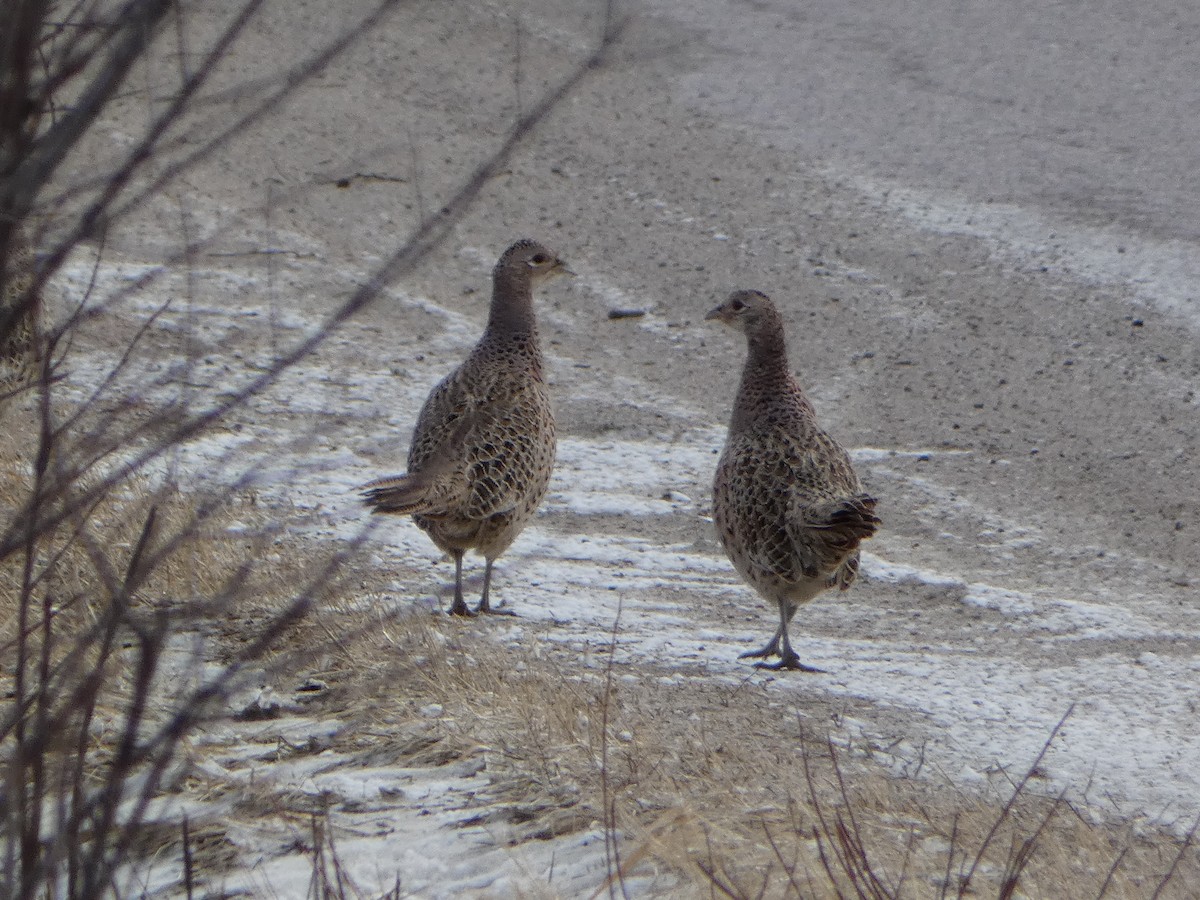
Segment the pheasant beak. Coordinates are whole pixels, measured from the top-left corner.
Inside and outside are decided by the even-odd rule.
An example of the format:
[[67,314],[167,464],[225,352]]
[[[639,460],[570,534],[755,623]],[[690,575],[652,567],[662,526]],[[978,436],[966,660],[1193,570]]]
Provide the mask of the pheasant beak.
[[717,320],[728,323],[729,319],[728,311],[723,303],[706,314],[705,321]]
[[577,277],[575,272],[568,268],[560,259],[552,269],[550,273],[550,277],[555,277],[564,276],[569,278],[573,278]]

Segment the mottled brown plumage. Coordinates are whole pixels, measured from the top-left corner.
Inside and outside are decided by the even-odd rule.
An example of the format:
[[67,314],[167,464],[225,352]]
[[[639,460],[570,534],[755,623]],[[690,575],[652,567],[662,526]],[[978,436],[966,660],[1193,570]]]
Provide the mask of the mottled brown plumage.
[[462,593],[462,557],[465,550],[475,550],[486,558],[484,581],[478,612],[492,612],[489,595],[493,561],[510,546],[543,500],[552,472],[556,447],[555,421],[543,372],[543,361],[532,303],[532,289],[557,274],[569,272],[554,253],[534,241],[522,240],[512,245],[499,260],[493,274],[493,294],[487,329],[465,361],[434,388],[417,418],[404,475],[375,481],[363,487],[363,500],[376,512],[409,515],[455,563],[455,597],[450,613],[469,615]]
[[873,535],[881,521],[873,513],[877,501],[864,492],[846,451],[818,426],[812,405],[789,370],[782,318],[768,297],[758,291],[737,291],[705,317],[741,330],[747,337],[748,353],[723,452],[714,479],[714,518],[720,539],[737,572],[767,600],[779,607],[780,625],[771,641],[760,650],[746,653],[742,657],[780,657],[776,664],[758,663],[764,668],[818,671],[803,665],[791,646],[787,628],[798,607],[830,587],[848,588],[858,573],[860,541]]

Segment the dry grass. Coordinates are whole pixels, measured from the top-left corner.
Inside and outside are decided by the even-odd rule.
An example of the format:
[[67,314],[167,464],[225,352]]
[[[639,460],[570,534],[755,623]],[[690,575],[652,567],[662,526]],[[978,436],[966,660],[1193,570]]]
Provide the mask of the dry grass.
[[[837,748],[807,710],[782,708],[768,686],[660,683],[655,672],[578,659],[555,643],[527,638],[519,647],[488,640],[481,627],[418,614],[383,620],[359,609],[332,608],[303,625],[313,641],[329,629],[341,635],[335,647],[327,643],[330,691],[322,707],[347,723],[331,748],[386,756],[409,765],[445,765],[482,752],[491,784],[489,805],[478,821],[507,823],[514,840],[545,839],[598,824],[623,835],[611,858],[613,892],[628,873],[666,870],[676,874],[678,894],[749,897],[1187,897],[1200,872],[1196,850],[1167,832],[1118,823],[1097,823],[1064,801],[1016,782],[1006,797],[969,795],[941,778],[896,778],[854,748]],[[437,703],[445,712],[433,722],[419,717],[418,708]]]
[[[313,556],[290,558],[275,551],[276,529],[272,516],[257,506],[251,496],[217,495],[207,498],[180,494],[176,488],[161,485],[151,489],[148,480],[136,478],[123,481],[93,505],[80,506],[64,525],[40,536],[30,576],[32,593],[38,604],[50,598],[60,626],[79,630],[95,622],[97,611],[113,601],[119,574],[127,570],[151,513],[154,517],[153,564],[132,601],[146,612],[205,602],[217,606],[236,594],[254,598],[261,608],[276,610],[315,565]],[[27,500],[31,489],[31,450],[38,446],[27,416],[18,408],[0,407],[0,426],[6,439],[0,442],[0,516],[11,520]],[[16,607],[21,597],[25,560],[20,552],[0,560],[0,647],[11,648],[15,638]],[[197,619],[204,610],[195,606],[189,615]],[[330,550],[320,556],[327,561],[334,553]]]
[[[174,791],[188,769],[179,744],[205,719],[219,715],[247,660],[257,661],[309,602],[320,598],[335,552],[288,558],[274,552],[272,517],[232,494],[203,497],[139,477],[124,478],[93,494],[90,479],[69,480],[52,501],[37,500],[36,458],[49,455],[28,405],[8,404],[0,408],[0,511],[20,538],[0,560],[0,792],[0,842],[8,872],[0,881],[0,895],[23,895],[35,883],[71,896],[96,896],[103,887],[121,894],[121,871],[180,843],[179,823],[145,816],[156,798]],[[258,609],[251,631],[241,631],[243,647],[212,654],[214,625],[234,610]],[[215,844],[203,833],[191,842],[202,859]],[[50,524],[37,512],[54,504]],[[26,534],[19,522],[42,522]]]
[[[36,383],[0,404],[0,509],[7,513],[0,556],[0,678],[8,696],[0,711],[0,896],[126,894],[141,862],[179,847],[183,883],[189,895],[204,846],[223,846],[223,834],[193,833],[154,802],[188,784],[188,744],[204,723],[227,713],[234,694],[262,675],[317,665],[338,674],[347,666],[345,621],[326,620],[285,642],[289,631],[314,605],[330,597],[345,548],[284,548],[278,527],[244,527],[255,513],[228,483],[183,495],[160,471],[171,454],[274,385],[283,373],[315,352],[342,322],[380,295],[385,284],[413,271],[460,219],[541,120],[599,63],[618,32],[614,26],[562,82],[524,109],[500,146],[457,184],[403,244],[319,326],[282,348],[271,339],[270,356],[234,385],[191,385],[200,343],[188,332],[175,346],[153,327],[169,302],[164,298],[105,341],[99,331],[133,299],[151,297],[155,273],[143,275],[100,297],[95,277],[42,339]],[[52,211],[33,288],[36,292],[83,244],[95,239],[103,256],[104,224],[139,209],[233,138],[241,137],[381,21],[397,2],[386,0],[296,60],[263,90],[216,122],[204,111],[197,141],[176,140],[195,120],[190,106],[216,75],[262,4],[235,4],[215,33],[182,50],[187,26],[180,6],[156,0],[132,5],[111,26],[98,27],[113,5],[97,0],[63,10],[37,3],[21,5],[16,40],[4,41],[0,80],[30,94],[30,108],[57,111],[65,100],[71,114],[27,123],[0,116],[1,167],[0,256],[7,252],[15,226]],[[162,35],[179,70],[130,146],[91,162],[92,173],[79,184],[50,186],[55,171],[103,116],[138,60],[154,65],[153,37],[170,13],[178,30]],[[344,893],[325,865],[335,847],[313,828],[313,893]],[[165,261],[170,268],[191,268],[197,251],[184,209],[179,227],[183,250]],[[138,363],[147,359],[181,363],[153,378]],[[82,393],[59,389],[71,374]]]
[[[474,823],[502,826],[512,842],[546,839],[600,825],[614,838],[608,850],[613,894],[631,872],[673,872],[676,894],[740,897],[1064,897],[1187,897],[1200,872],[1196,851],[1168,833],[1118,824],[1096,824],[1065,802],[1022,785],[1015,798],[972,796],[937,778],[895,778],[858,749],[831,744],[823,710],[790,700],[763,681],[731,686],[698,678],[661,680],[654,664],[613,664],[603,648],[585,659],[555,641],[537,639],[537,624],[522,623],[528,637],[519,645],[492,640],[491,623],[451,621],[435,615],[386,613],[383,578],[405,580],[405,572],[358,570],[353,589],[346,580],[325,584],[313,614],[297,623],[259,658],[262,667],[286,684],[312,678],[327,685],[307,710],[343,723],[329,744],[270,747],[264,762],[332,749],[359,764],[437,767],[482,756],[491,787]],[[69,635],[92,630],[117,589],[112,574],[128,567],[153,509],[156,564],[131,600],[133,612],[150,618],[166,609],[207,638],[204,663],[234,661],[335,554],[271,526],[276,514],[243,498],[209,504],[128,481],[78,521],[43,538],[33,571],[35,609],[53,608],[58,630],[51,658],[57,665],[73,645]],[[189,770],[193,750],[160,789],[196,798],[233,797],[239,817],[282,822],[303,837],[324,896],[354,896],[337,856],[337,824],[312,796],[277,788],[266,779],[252,790]],[[157,820],[140,826],[129,848],[131,859],[177,857],[191,879],[237,869],[239,850],[221,826],[207,821],[185,836],[180,828]],[[96,703],[96,721],[118,723],[91,731],[87,770],[91,785],[103,785],[136,687],[135,654],[116,654],[104,663],[106,684]],[[0,503],[11,510],[28,487],[30,437],[14,418],[0,443]],[[25,570],[19,553],[0,564],[0,643],[10,649]],[[148,722],[168,716],[180,695],[169,681],[158,686]],[[39,619],[31,620],[32,648],[39,650]],[[443,712],[431,720],[420,712],[433,703]]]
[[[520,647],[492,640],[486,624],[390,614],[361,600],[384,589],[371,572],[355,590],[328,577],[340,551],[281,534],[275,516],[236,494],[184,495],[134,476],[90,495],[103,461],[140,440],[182,441],[201,431],[307,353],[391,278],[407,272],[457,220],[545,114],[603,58],[611,33],[597,52],[520,120],[501,148],[466,180],[435,217],[332,317],[322,334],[282,354],[264,373],[202,415],[165,402],[140,410],[113,382],[57,444],[67,476],[54,502],[68,513],[0,561],[0,675],[7,698],[0,706],[0,760],[10,794],[34,797],[22,815],[3,817],[7,852],[42,866],[37,854],[76,853],[53,845],[94,843],[113,866],[164,857],[178,863],[180,886],[189,894],[200,877],[238,867],[240,850],[221,823],[136,815],[117,824],[102,821],[126,799],[228,800],[236,817],[284,822],[308,848],[314,897],[355,895],[338,857],[337,826],[319,798],[264,782],[248,786],[202,768],[204,750],[187,742],[208,723],[239,712],[226,706],[232,684],[201,691],[204,664],[217,663],[223,676],[247,661],[284,680],[318,679],[326,685],[307,708],[343,723],[329,742],[263,746],[264,765],[333,750],[354,761],[436,767],[481,756],[491,783],[480,820],[504,824],[513,842],[546,839],[600,823],[608,835],[609,894],[621,893],[628,875],[647,869],[671,871],[678,895],[902,897],[963,896],[1185,897],[1200,875],[1195,850],[1166,833],[1091,823],[1062,802],[1023,791],[1014,799],[967,796],[945,781],[894,779],[865,757],[830,744],[819,708],[800,707],[763,684],[661,681],[653,664],[616,665],[602,652],[588,660],[539,635],[531,623]],[[32,393],[0,406],[0,512],[14,522],[30,495],[40,432]],[[168,168],[177,173],[272,109],[354,36],[349,32],[198,151]],[[118,191],[162,143],[155,127],[101,187]],[[75,223],[54,255],[55,266],[95,227],[95,219]],[[28,877],[29,894],[54,895],[54,859]],[[212,69],[182,77],[177,99],[185,107]],[[154,351],[136,327],[115,345],[123,353]],[[117,883],[104,871],[95,879],[71,896],[96,896]],[[154,196],[169,179],[151,178],[126,205]],[[199,658],[174,652],[180,636],[195,636]],[[297,597],[315,614],[293,622]],[[18,668],[34,685],[10,690]],[[15,699],[37,713],[10,717]],[[37,818],[58,802],[58,820]],[[437,704],[440,716],[422,717],[421,709]]]
[[[474,823],[500,826],[512,842],[553,838],[599,825],[609,834],[609,890],[618,895],[625,876],[646,871],[673,873],[676,894],[742,897],[913,897],[1187,897],[1200,872],[1196,850],[1165,832],[1094,822],[1062,801],[1024,786],[1015,796],[972,796],[937,778],[895,778],[859,749],[831,744],[826,712],[752,680],[735,686],[697,678],[660,680],[655,663],[613,664],[603,647],[586,658],[555,641],[538,639],[536,623],[521,623],[528,637],[519,645],[493,640],[492,624],[390,612],[385,582],[419,581],[422,574],[359,568],[350,580],[322,582],[313,611],[256,656],[256,665],[284,685],[312,678],[326,685],[307,710],[343,723],[329,743],[263,748],[267,763],[332,749],[358,764],[438,767],[481,756],[491,785]],[[182,659],[182,667],[232,663],[276,625],[278,612],[326,572],[339,550],[286,534],[277,511],[260,508],[251,497],[181,495],[135,478],[39,539],[30,569],[19,552],[0,562],[0,675],[10,696],[16,605],[28,581],[32,610],[52,610],[56,630],[48,661],[58,667],[121,597],[123,579],[152,520],[154,563],[129,599],[130,625],[121,632],[133,648],[96,664],[96,646],[77,668],[103,674],[104,688],[96,697],[84,771],[89,787],[103,787],[137,691],[137,623],[166,622],[201,636],[202,659]],[[202,751],[191,750],[176,762],[157,792],[205,799],[232,798],[239,818],[280,822],[302,837],[323,896],[355,896],[337,857],[337,823],[314,797],[263,782],[251,790],[190,769]],[[185,836],[180,822],[155,820],[139,824],[128,842],[130,859],[177,858],[189,881],[237,869],[240,849],[219,823],[203,822]],[[0,410],[0,507],[10,516],[28,495],[36,436],[31,417],[14,404]],[[146,727],[168,719],[187,692],[172,678],[156,681],[147,709]],[[41,653],[41,614],[27,620],[31,653]],[[420,712],[433,703],[444,711],[432,720]],[[220,706],[197,721],[230,714]]]

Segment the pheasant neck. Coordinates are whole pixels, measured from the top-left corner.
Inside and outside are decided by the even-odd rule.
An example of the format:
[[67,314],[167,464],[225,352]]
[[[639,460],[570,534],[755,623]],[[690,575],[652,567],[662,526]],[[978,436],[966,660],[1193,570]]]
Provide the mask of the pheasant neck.
[[533,310],[531,285],[528,278],[506,273],[497,273],[494,280],[494,290],[489,316],[488,329],[494,333],[521,333],[534,334],[536,330],[536,322]]
[[771,387],[780,386],[790,379],[789,362],[785,343],[780,329],[764,330],[748,335],[748,352],[744,374],[743,383],[753,383]]
[[751,335],[749,343],[749,350],[740,385],[731,425],[736,430],[752,430],[756,424],[761,424],[762,404],[771,398],[790,394],[792,381],[786,349],[782,338],[777,335]]

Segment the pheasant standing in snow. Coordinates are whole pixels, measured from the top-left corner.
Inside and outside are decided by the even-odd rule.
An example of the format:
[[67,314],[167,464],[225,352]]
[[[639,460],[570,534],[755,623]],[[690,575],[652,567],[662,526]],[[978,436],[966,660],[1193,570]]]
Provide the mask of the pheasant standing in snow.
[[450,614],[473,615],[463,600],[462,561],[465,550],[476,550],[487,561],[478,613],[494,612],[488,599],[494,560],[511,545],[542,501],[550,480],[556,452],[556,432],[532,302],[532,290],[559,273],[571,274],[556,254],[531,239],[515,242],[501,257],[493,272],[493,294],[486,331],[464,362],[433,389],[419,415],[411,441],[406,474],[365,484],[362,499],[374,512],[410,515],[440,549],[452,555],[455,565],[455,592]]
[[757,663],[762,668],[819,671],[801,663],[790,642],[787,628],[798,607],[830,587],[848,588],[858,575],[860,542],[874,534],[881,522],[873,513],[877,501],[864,492],[846,451],[817,425],[814,408],[789,370],[782,317],[766,294],[746,290],[736,292],[706,316],[744,332],[748,343],[748,354],[731,419],[726,444],[715,473],[713,505],[717,532],[736,571],[766,599],[779,607],[780,624],[773,638],[763,649],[742,654],[742,658],[779,656],[777,664]]

